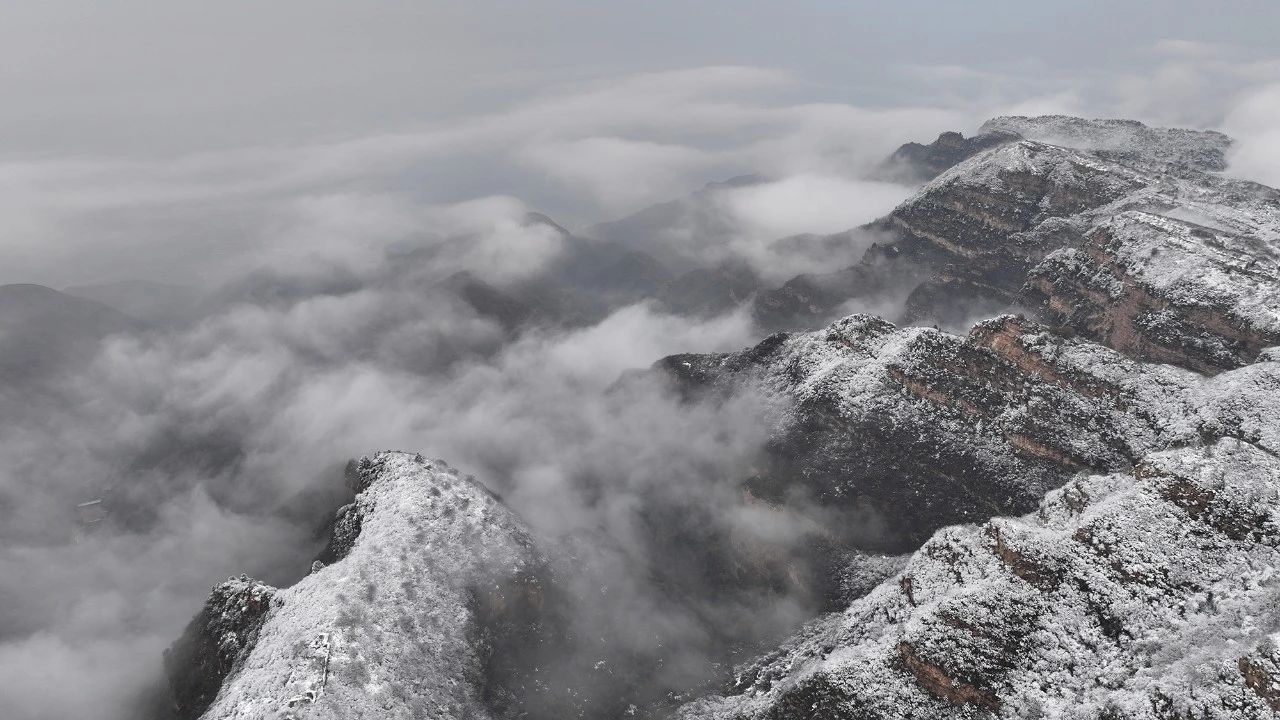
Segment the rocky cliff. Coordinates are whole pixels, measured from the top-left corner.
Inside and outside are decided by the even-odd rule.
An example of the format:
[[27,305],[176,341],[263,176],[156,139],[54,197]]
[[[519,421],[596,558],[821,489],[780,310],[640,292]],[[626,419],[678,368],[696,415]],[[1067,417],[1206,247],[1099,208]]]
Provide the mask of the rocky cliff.
[[1087,150],[1119,161],[1166,168],[1188,167],[1208,171],[1221,171],[1227,168],[1226,154],[1232,142],[1228,136],[1218,132],[1175,128],[1154,128],[1137,121],[1124,119],[1090,119],[1062,115],[1032,116],[1003,116],[990,119],[981,126],[979,134],[1006,133],[1037,141]]
[[1128,472],[1084,475],[1047,495],[1034,514],[945,529],[926,542],[897,576],[839,613],[819,619],[777,652],[741,669],[731,694],[696,702],[681,710],[680,718],[1091,718],[1267,718],[1280,711],[1277,598],[1280,533],[1280,468],[1273,437],[1258,444],[1225,437],[1211,444],[1153,453]]
[[[1280,239],[1280,206],[1276,190],[1189,169],[1180,175],[1153,170],[1149,165],[1121,164],[1093,154],[1030,141],[1008,144],[959,165],[938,178],[893,212],[885,223],[899,235],[892,247],[935,269],[929,284],[955,287],[1029,307],[1051,322],[1071,325],[1076,331],[1139,357],[1215,372],[1249,362],[1259,349],[1280,339],[1280,317],[1275,304],[1278,272],[1276,244]],[[917,293],[911,312],[926,318],[945,302],[946,292]]]
[[1248,363],[1262,347],[1280,342],[1277,290],[1280,280],[1280,191],[1218,175],[1229,140],[1219,133],[1151,128],[1132,122],[1051,118],[996,118],[983,129],[1046,138],[1064,145],[1028,139],[1006,142],[967,158],[934,178],[886,217],[868,227],[890,239],[871,247],[861,265],[823,278],[797,278],[787,286],[821,287],[824,292],[788,292],[786,287],[759,297],[755,313],[769,326],[804,325],[854,299],[876,296],[889,284],[912,288],[902,320],[961,324],[991,307],[1025,308],[1047,322],[1069,326],[1075,331],[1137,357],[1213,373]]
[[988,129],[985,125],[979,134],[966,138],[960,132],[950,131],[941,133],[935,141],[927,145],[911,142],[901,145],[883,164],[879,173],[888,178],[908,182],[923,182],[933,179],[946,170],[978,153],[1004,143],[1019,139],[1023,136],[1016,130],[1007,130],[1003,128]]
[[801,278],[757,300],[757,316],[817,318],[853,298],[873,296],[895,282],[913,287],[904,320],[956,322],[981,305],[1020,306],[1039,321],[1009,315],[977,323],[965,338],[930,328],[899,328],[871,316],[853,316],[811,333],[781,333],[740,354],[670,357],[660,364],[687,393],[730,392],[740,384],[762,384],[789,409],[775,435],[770,466],[751,482],[776,502],[801,485],[827,505],[875,508],[906,547],[927,538],[901,571],[842,611],[817,620],[775,652],[740,667],[725,694],[690,703],[677,714],[683,718],[1266,718],[1280,713],[1275,557],[1280,516],[1280,357],[1277,353],[1280,218],[1276,190],[1219,176],[1228,140],[1215,133],[1153,129],[1136,123],[1058,118],[1002,118],[983,127],[1025,136],[959,161],[874,227],[893,239],[873,247],[861,265],[828,276]]
[[493,685],[494,667],[508,660],[494,655],[511,636],[538,632],[542,563],[524,526],[486,489],[441,463],[405,453],[384,453],[362,460],[351,473],[357,497],[337,514],[329,546],[310,574],[291,587],[277,589],[246,578],[232,579],[215,587],[209,601],[165,657],[179,718],[371,718],[490,717],[502,711],[504,688]]
[[[936,176],[868,231],[880,234],[861,264],[825,275],[800,277],[753,299],[757,321],[773,327],[810,327],[853,300],[901,292],[909,326],[858,313],[806,332],[778,332],[740,353],[671,355],[655,366],[689,402],[714,402],[738,392],[763,392],[781,412],[762,457],[740,484],[745,506],[811,517],[804,551],[766,562],[751,591],[777,584],[825,594],[830,609],[776,650],[735,669],[727,687],[676,712],[682,719],[914,718],[1265,718],[1280,713],[1280,234],[1280,193],[1220,175],[1229,141],[1217,133],[1150,128],[1133,122],[1048,118],[995,118],[973,139],[945,135],[898,158]],[[616,715],[628,702],[533,705],[525,701],[542,691],[537,659],[555,655],[555,592],[527,530],[492,494],[436,461],[384,452],[354,467],[355,501],[336,514],[331,540],[311,575],[283,590],[240,577],[221,584],[166,658],[181,717],[544,717]],[[729,266],[673,284],[668,303],[690,313],[730,307],[749,294],[759,278]],[[694,558],[714,533],[678,534],[656,521],[662,539]],[[468,302],[515,313],[526,306],[468,287]],[[661,704],[624,711],[657,717],[687,697],[672,695]],[[763,556],[730,537],[726,542],[750,564]],[[742,590],[721,582],[711,594]]]
[[1111,349],[1080,338],[1067,338],[1038,323],[1008,315],[981,323],[964,337],[929,328],[898,328],[879,318],[852,316],[814,333],[778,334],[739,354],[674,356],[659,363],[689,395],[747,384],[763,386],[787,408],[769,449],[771,461],[750,483],[757,496],[780,499],[798,486],[808,488],[823,505],[869,508],[886,519],[899,547],[913,547],[942,525],[1030,511],[1046,491],[1064,484],[1077,472],[1123,470],[1153,451],[1198,442],[1201,437],[1221,435],[1220,426],[1268,428],[1267,414],[1280,407],[1254,384],[1235,381],[1241,374],[1274,388],[1273,363],[1261,363],[1221,378],[1208,378],[1175,367],[1137,362]]

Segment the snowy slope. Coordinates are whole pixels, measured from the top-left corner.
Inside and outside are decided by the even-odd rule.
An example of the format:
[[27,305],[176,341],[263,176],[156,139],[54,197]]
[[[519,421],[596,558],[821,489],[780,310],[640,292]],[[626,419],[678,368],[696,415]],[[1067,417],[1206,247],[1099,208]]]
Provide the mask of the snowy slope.
[[944,529],[922,547],[899,575],[841,612],[817,620],[778,653],[742,669],[732,695],[701,700],[683,709],[681,718],[1092,718],[1266,718],[1280,710],[1280,465],[1275,448],[1223,438],[1212,445],[1152,453],[1130,473],[1084,476],[1047,496],[1033,515]]
[[1154,128],[1133,120],[1115,119],[1087,119],[1061,115],[1037,116],[1003,116],[990,119],[981,126],[980,133],[998,132],[1015,133],[1027,139],[1098,152],[1125,161],[1189,166],[1204,170],[1219,171],[1226,168],[1225,155],[1232,140],[1222,133],[1175,128]]
[[[238,648],[217,697],[201,716],[206,719],[487,717],[488,711],[481,701],[483,649],[476,644],[475,593],[508,594],[504,602],[519,605],[520,584],[511,582],[535,572],[539,561],[523,525],[483,487],[439,462],[404,453],[383,452],[360,464],[360,491],[353,506],[344,509],[335,531],[338,546],[347,548],[345,556],[317,569],[292,587],[277,590],[241,579],[215,589],[215,598],[239,594],[239,607],[221,608],[214,619],[269,605],[247,642],[226,626],[209,623],[208,613],[196,618],[185,639],[187,644],[210,628],[222,631],[214,646]],[[172,674],[180,658],[191,661],[181,642],[168,656]]]
[[[1065,483],[1077,472],[1124,470],[1152,451],[1198,442],[1210,420],[1198,414],[1202,405],[1219,402],[1224,416],[1236,386],[1226,381],[1246,371],[1241,368],[1220,381],[1172,366],[1137,362],[1112,349],[1082,339],[1065,337],[1036,322],[1008,315],[980,323],[965,337],[929,328],[899,328],[872,316],[855,314],[817,332],[775,335],[753,348],[728,355],[675,355],[659,364],[690,393],[719,387],[730,391],[744,383],[762,386],[777,397],[782,419],[769,446],[773,462],[760,473],[754,493],[782,498],[791,487],[806,487],[823,506],[870,508],[883,517],[902,548],[913,548],[943,525],[1029,511],[1046,492]],[[1264,385],[1274,383],[1264,363],[1246,370]],[[1277,408],[1267,395],[1254,393],[1254,409]],[[1230,406],[1236,419],[1247,407]]]
[[[1221,718],[1273,717],[1280,711],[1280,208],[1280,192],[1214,174],[1229,140],[1215,133],[1147,128],[1137,123],[1050,117],[994,119],[987,130],[1020,132],[940,173],[874,228],[893,237],[854,271],[787,284],[770,317],[820,317],[851,297],[929,274],[907,305],[916,321],[972,295],[1023,306],[1038,320],[1008,314],[979,322],[965,335],[854,314],[811,333],[779,333],[740,353],[670,356],[658,364],[689,398],[763,387],[783,411],[764,456],[742,488],[753,503],[788,503],[820,520],[828,546],[853,558],[837,579],[843,611],[819,618],[773,653],[739,669],[735,686],[682,709],[686,718]],[[221,584],[168,659],[185,717],[234,718],[281,717],[493,717],[511,708],[492,701],[493,627],[510,627],[541,594],[539,558],[520,523],[489,494],[437,461],[385,452],[361,465],[358,500],[339,513],[325,565],[291,588],[277,589],[243,578]],[[906,562],[876,553],[915,551]]]
[[[1171,171],[1162,156],[1218,147],[1220,135],[1187,131],[1154,131],[1142,125],[1145,138],[1131,157],[1027,140],[1008,143],[964,161],[929,182],[881,223],[899,236],[890,249],[932,267],[933,279],[916,291],[908,305],[916,320],[945,312],[952,298],[966,291],[1036,310],[1047,321],[1066,326],[1131,355],[1212,373],[1248,363],[1262,347],[1280,342],[1274,302],[1280,291],[1280,192],[1257,184],[1224,178],[1191,162]],[[1105,144],[1114,132],[1095,137],[1077,128],[1078,145]],[[1139,132],[1122,123],[1124,132]]]

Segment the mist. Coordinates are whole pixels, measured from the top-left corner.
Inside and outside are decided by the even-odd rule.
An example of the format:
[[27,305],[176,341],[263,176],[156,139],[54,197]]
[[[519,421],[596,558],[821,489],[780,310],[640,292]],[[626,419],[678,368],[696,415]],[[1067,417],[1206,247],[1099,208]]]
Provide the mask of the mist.
[[[832,520],[798,498],[786,508],[756,507],[745,499],[740,485],[758,463],[775,417],[768,392],[748,390],[713,403],[689,402],[646,368],[669,353],[735,351],[760,337],[746,304],[722,312],[681,315],[593,280],[577,286],[570,279],[574,261],[611,243],[568,235],[510,198],[496,197],[419,208],[325,200],[309,207],[305,228],[369,234],[361,253],[340,245],[296,260],[263,247],[258,268],[201,294],[195,318],[151,327],[136,320],[81,348],[84,356],[11,387],[13,401],[0,432],[0,450],[8,460],[1,475],[4,595],[0,670],[27,681],[6,685],[2,703],[19,717],[138,717],[164,702],[158,661],[215,581],[243,572],[283,586],[301,577],[324,542],[324,521],[344,500],[341,470],[348,459],[388,447],[421,451],[477,476],[526,520],[556,565],[572,637],[592,639],[543,661],[575,706],[599,712],[622,699],[646,705],[723,679],[731,663],[799,625],[825,603],[821,593],[805,583],[776,584],[782,567],[733,569],[806,551]],[[458,292],[460,277],[500,293],[558,293],[542,315],[514,325],[480,311]],[[711,208],[758,218],[784,211],[769,182],[745,197],[718,198]],[[726,245],[716,259],[760,265],[763,231]],[[851,214],[817,218],[810,229],[821,232],[889,210],[891,199],[875,210],[862,203]],[[107,515],[98,522],[77,521],[77,504],[99,500]],[[43,319],[41,330],[55,336],[77,330]],[[564,708],[564,697],[541,700]],[[697,532],[700,543],[678,541]]]
[[[730,396],[691,402],[648,368],[670,353],[738,351],[765,336],[748,298],[802,274],[827,274],[855,264],[877,237],[861,228],[916,191],[876,173],[898,144],[976,127],[998,113],[1066,112],[1222,129],[1236,137],[1229,173],[1280,184],[1279,84],[1265,19],[1236,37],[1185,3],[1183,25],[1129,7],[1115,27],[1101,28],[1082,11],[993,17],[983,36],[1013,38],[1003,51],[959,52],[943,37],[907,49],[885,47],[875,31],[910,23],[865,3],[856,18],[818,3],[799,13],[802,42],[779,37],[777,8],[741,13],[741,28],[722,33],[726,6],[608,12],[555,2],[556,13],[504,6],[502,15],[448,3],[427,10],[380,2],[363,32],[349,32],[354,12],[329,3],[258,8],[251,24],[241,4],[195,11],[71,2],[19,11],[0,33],[1,87],[20,101],[0,112],[0,283],[34,283],[69,291],[52,311],[39,291],[23,288],[0,298],[0,670],[0,706],[6,719],[146,717],[163,704],[161,657],[218,581],[241,572],[283,586],[304,575],[324,543],[325,521],[345,500],[345,462],[381,448],[423,452],[477,477],[525,520],[556,565],[574,637],[592,638],[547,661],[580,706],[608,715],[635,701],[655,706],[723,680],[731,664],[793,631],[828,603],[816,585],[775,573],[778,563],[801,566],[838,530],[871,546],[886,531],[875,516],[831,517],[800,496],[781,506],[754,504],[742,494],[780,417],[768,389],[746,385]],[[747,288],[731,302],[686,307],[663,293],[691,273],[721,274]],[[853,300],[833,312],[901,317],[910,286]],[[1080,46],[1037,46],[1045,17],[1084,26]],[[641,39],[673,29],[662,63]],[[1071,63],[1112,47],[1113,65]],[[943,323],[954,332],[1005,307]],[[106,516],[88,519],[80,504],[99,500]],[[65,54],[41,49],[53,37]]]

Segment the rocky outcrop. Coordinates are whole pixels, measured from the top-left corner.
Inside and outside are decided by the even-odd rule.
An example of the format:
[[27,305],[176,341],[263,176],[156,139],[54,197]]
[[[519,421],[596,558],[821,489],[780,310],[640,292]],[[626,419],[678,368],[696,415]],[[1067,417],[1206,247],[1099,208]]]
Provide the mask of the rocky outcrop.
[[1033,514],[944,529],[927,541],[897,576],[843,611],[818,619],[775,654],[740,669],[731,693],[686,705],[678,717],[789,720],[803,718],[928,718],[1043,717],[1092,719],[1265,718],[1277,712],[1277,565],[1280,561],[1280,464],[1273,441],[1254,443],[1225,438],[1208,445],[1163,451],[1146,456],[1131,472],[1085,475],[1048,494]]
[[1160,166],[1166,169],[1190,168],[1206,171],[1221,171],[1227,168],[1226,155],[1232,140],[1220,132],[1172,128],[1154,128],[1137,121],[1124,119],[1090,119],[1061,115],[1036,116],[1002,116],[986,121],[980,129],[980,133],[1009,133],[1033,140],[1091,151],[1104,157],[1121,162]]
[[226,679],[237,671],[248,653],[254,646],[266,615],[271,610],[278,589],[241,575],[215,586],[208,601],[178,641],[165,652],[164,663],[169,676],[175,714],[180,717],[198,717],[211,705]]
[[802,487],[824,506],[869,508],[886,520],[894,548],[912,548],[942,525],[1029,511],[1045,492],[1064,483],[1077,472],[1126,469],[1150,451],[1198,440],[1196,403],[1218,392],[1216,384],[1181,369],[1135,362],[1114,351],[1080,339],[1068,339],[1033,321],[1007,316],[977,324],[966,338],[930,328],[899,328],[872,316],[858,315],[812,333],[774,335],[753,348],[735,354],[672,356],[659,364],[687,395],[757,383],[779,399],[784,417],[769,446],[769,462],[749,484],[757,497],[780,499]]
[[[1280,255],[1280,195],[1273,190],[1188,170],[1183,178],[1153,170],[1150,165],[1125,165],[1093,154],[1021,140],[951,169],[893,212],[886,223],[900,234],[897,245],[903,253],[936,270],[930,284],[949,283],[1038,310],[1047,321],[1073,326],[1076,331],[1138,357],[1183,365],[1203,372],[1216,372],[1250,362],[1260,348],[1280,341],[1274,297],[1280,290],[1277,260]],[[919,303],[914,313],[925,318],[952,293],[938,293],[937,301]]]
[[222,583],[165,658],[179,718],[418,718],[425,712],[443,717],[487,717],[502,714],[505,690],[494,679],[510,678],[494,655],[513,639],[539,632],[543,564],[523,525],[486,489],[441,463],[410,454],[386,452],[360,461],[352,475],[358,495],[340,513],[325,561],[317,561],[310,575],[289,588],[277,589],[243,578]]
[[930,180],[955,165],[978,153],[1004,143],[1019,139],[1017,132],[1000,129],[987,130],[985,126],[980,134],[966,138],[960,132],[950,131],[941,133],[935,141],[927,145],[911,142],[902,145],[885,161],[879,171],[880,175],[891,179],[908,182],[922,182]]
[[1280,263],[1274,250],[1251,237],[1146,212],[1127,211],[1102,222],[1087,233],[1081,246],[1061,249],[1033,268],[1024,292],[1049,320],[1073,327],[1130,355],[1179,364],[1209,374],[1252,362],[1262,348],[1280,341]]
[[[1076,332],[1140,358],[1177,364],[1208,374],[1250,363],[1260,348],[1280,342],[1275,299],[1280,289],[1280,191],[1218,175],[1229,139],[1219,133],[1153,128],[1130,121],[1094,121],[1053,116],[1045,118],[996,118],[983,127],[986,132],[1014,132],[1029,138],[1002,143],[944,171],[884,218],[867,227],[887,238],[873,246],[858,266],[823,277],[798,278],[787,285],[822,288],[822,292],[787,292],[785,287],[756,299],[756,315],[768,326],[809,325],[852,301],[884,298],[885,288],[907,286],[910,290],[901,322],[960,324],[1000,307],[1027,309],[1049,323],[1069,326]],[[880,271],[874,284],[860,278]]]

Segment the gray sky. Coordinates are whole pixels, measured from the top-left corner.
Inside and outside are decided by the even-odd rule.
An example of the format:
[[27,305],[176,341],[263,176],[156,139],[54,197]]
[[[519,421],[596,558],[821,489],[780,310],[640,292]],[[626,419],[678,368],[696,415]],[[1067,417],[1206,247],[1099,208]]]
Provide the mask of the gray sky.
[[912,0],[897,2],[711,0],[637,3],[553,0],[540,2],[373,0],[357,3],[328,0],[300,0],[154,3],[140,0],[57,0],[11,5],[0,24],[0,90],[8,100],[0,110],[1,146],[6,153],[153,152],[374,132],[500,107],[543,88],[578,79],[710,65],[747,65],[787,70],[821,87],[808,88],[813,95],[863,104],[920,102],[923,82],[911,82],[909,66],[944,65],[1045,80],[1139,72],[1152,65],[1150,47],[1161,40],[1191,40],[1267,51],[1280,27],[1280,4],[1263,1],[1223,2],[956,2]]
[[[734,172],[850,174],[893,145],[953,127],[967,130],[994,113],[1058,111],[1135,117],[1160,124],[1231,125],[1231,110],[1280,78],[1273,49],[1280,4],[1260,1],[1206,2],[852,2],[724,0],[631,3],[366,0],[299,0],[154,3],[137,0],[54,0],[13,5],[0,27],[0,216],[0,282],[82,283],[137,277],[208,283],[243,270],[260,250],[316,244],[353,247],[386,229],[366,202],[401,210],[495,195],[512,196],[573,226],[610,218]],[[321,205],[328,225],[320,230],[297,218]],[[327,238],[301,240],[300,231]]]

